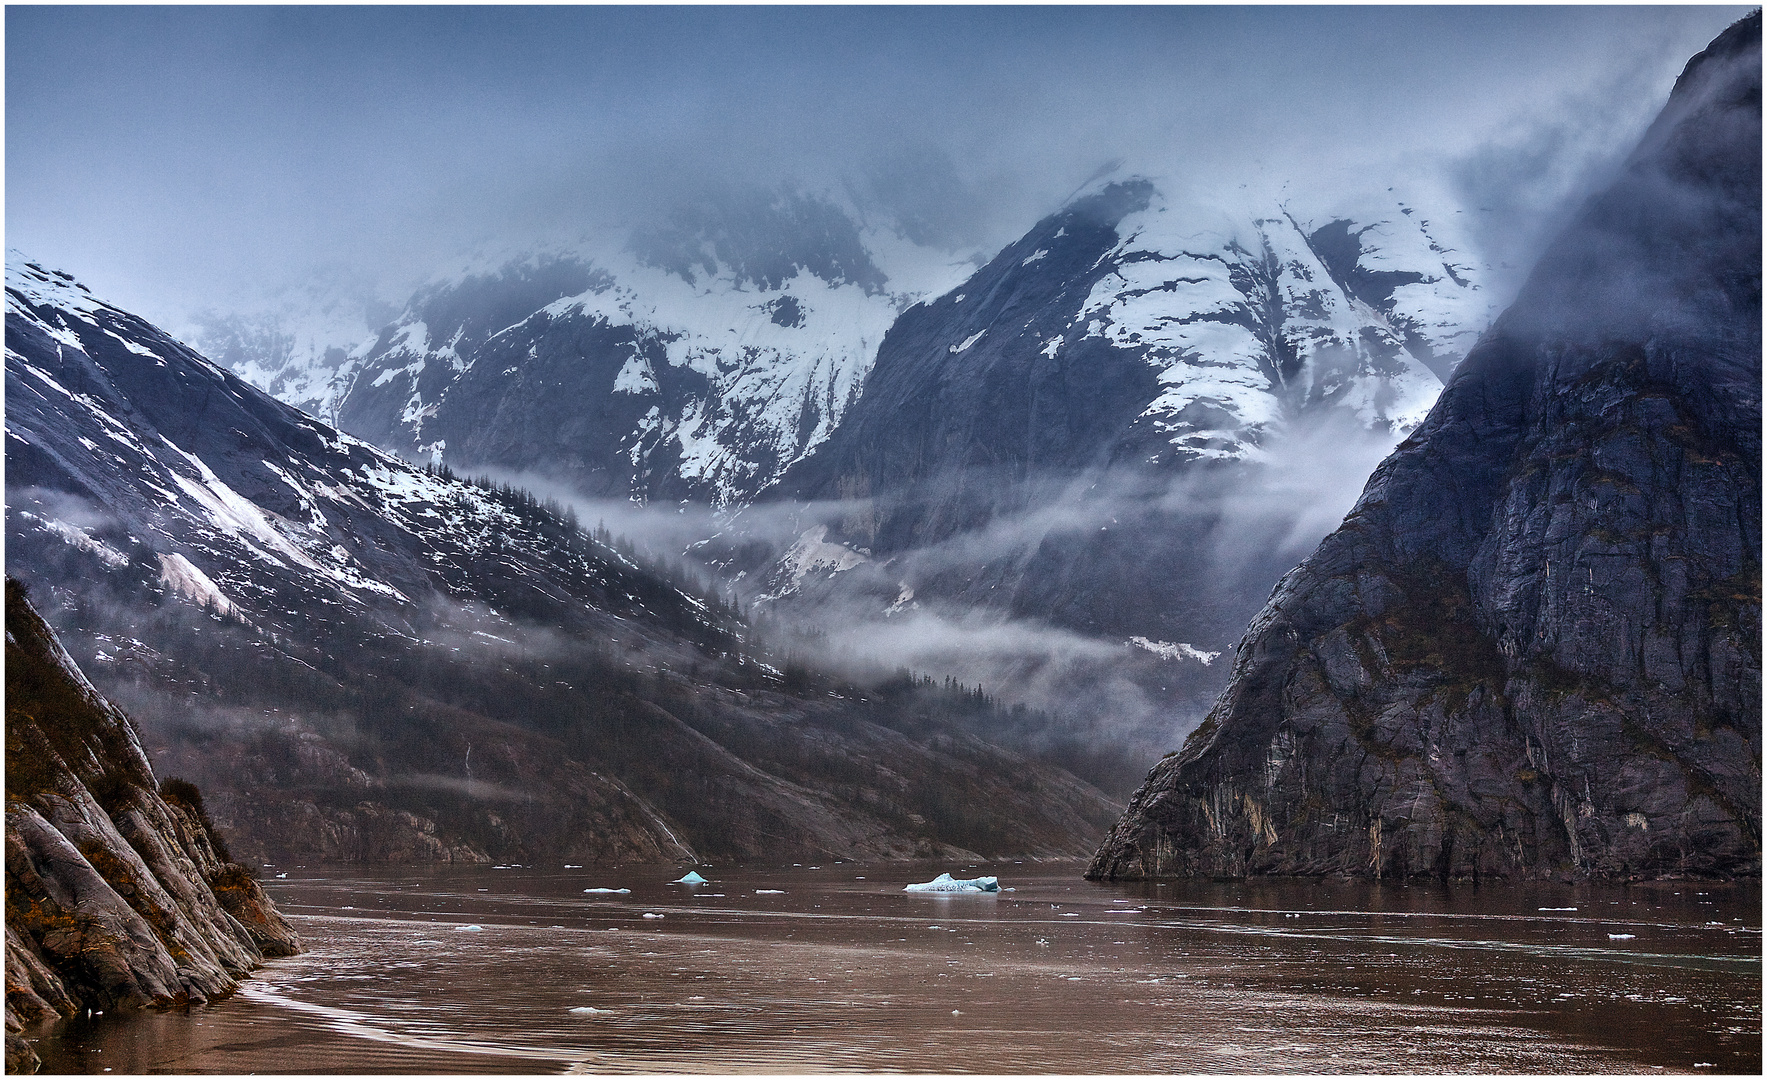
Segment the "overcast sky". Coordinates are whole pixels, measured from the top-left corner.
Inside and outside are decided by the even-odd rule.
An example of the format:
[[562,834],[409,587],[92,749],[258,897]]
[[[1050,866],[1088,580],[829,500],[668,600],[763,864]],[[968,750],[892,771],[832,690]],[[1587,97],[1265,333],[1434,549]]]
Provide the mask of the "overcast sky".
[[15,7],[6,8],[6,242],[78,275],[103,297],[172,325],[191,308],[236,304],[317,275],[358,280],[394,299],[460,249],[483,240],[623,226],[706,183],[791,181],[812,186],[883,174],[963,211],[955,239],[989,251],[1014,238],[1109,159],[1217,184],[1250,173],[1302,183],[1369,182],[1402,173],[1434,184],[1439,198],[1496,208],[1487,254],[1507,258],[1580,181],[1632,142],[1688,59],[1746,7],[1406,8],[1095,7],[1031,8],[417,8]]

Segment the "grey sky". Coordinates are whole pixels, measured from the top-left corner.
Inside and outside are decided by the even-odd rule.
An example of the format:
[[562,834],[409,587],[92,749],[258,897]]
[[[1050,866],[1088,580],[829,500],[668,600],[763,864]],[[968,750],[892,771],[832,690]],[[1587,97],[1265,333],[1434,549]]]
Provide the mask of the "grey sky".
[[815,185],[893,169],[904,187],[962,207],[968,241],[988,250],[1012,239],[1109,159],[1223,183],[1252,172],[1314,182],[1369,182],[1400,171],[1432,181],[1447,198],[1496,209],[1486,240],[1496,258],[1525,258],[1540,220],[1642,129],[1687,59],[1746,7],[977,8],[418,8],[11,7],[6,10],[6,241],[83,277],[100,295],[172,324],[190,308],[237,303],[317,273],[365,279],[392,299],[471,242],[631,223],[703,183],[795,181]]

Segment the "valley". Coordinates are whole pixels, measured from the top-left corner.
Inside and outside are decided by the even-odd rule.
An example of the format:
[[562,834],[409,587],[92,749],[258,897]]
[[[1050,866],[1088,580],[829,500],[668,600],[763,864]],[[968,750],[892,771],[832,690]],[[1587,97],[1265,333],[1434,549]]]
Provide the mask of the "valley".
[[[147,43],[270,41],[322,68],[355,55],[335,112],[252,46],[238,54],[284,100],[209,94],[244,126],[194,132],[158,89],[134,93],[160,144],[88,110],[123,159],[180,192],[181,223],[127,184],[68,214],[26,147],[65,148],[64,100],[20,81],[17,221],[42,250],[8,250],[6,273],[8,1071],[213,1071],[309,1071],[1673,1072],[1759,1070],[1761,807],[1761,12],[1517,9],[1526,36],[1482,9],[1316,11],[1065,11],[694,10],[788,74],[764,88],[662,9],[404,9],[156,10],[170,38],[126,10],[21,11],[15,39],[123,58],[76,92],[108,103]],[[185,142],[245,173],[273,160],[333,198],[325,210],[243,219],[226,169],[200,192],[154,163]],[[947,23],[982,59],[887,77],[852,45],[880,33],[917,65],[933,46],[890,28]],[[1134,24],[1185,61],[1126,68],[1089,38]],[[952,79],[964,92],[866,120],[849,92],[926,93]],[[1065,26],[1098,77],[1086,82],[1023,44]],[[1158,109],[1098,105],[1102,85],[1171,79]],[[816,34],[848,67],[788,109],[825,51],[781,47]],[[156,205],[141,228],[184,230],[148,257],[113,208]],[[983,896],[904,891],[939,874],[1000,878]],[[282,109],[325,137],[263,143],[263,118]],[[743,100],[752,110],[680,144],[695,122]],[[1048,89],[1000,95],[1040,55]],[[218,88],[238,73],[204,62],[178,76]],[[86,218],[113,222],[98,248],[76,239]],[[1315,37],[1363,64],[1315,64]],[[258,174],[292,209],[311,194]],[[68,192],[116,177],[66,170]]]

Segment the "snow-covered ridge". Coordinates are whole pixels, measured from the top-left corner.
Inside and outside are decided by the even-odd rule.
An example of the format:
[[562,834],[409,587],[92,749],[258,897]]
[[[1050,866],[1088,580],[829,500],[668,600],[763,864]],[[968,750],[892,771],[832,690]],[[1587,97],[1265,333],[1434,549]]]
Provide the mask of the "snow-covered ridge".
[[1109,267],[1073,318],[1073,323],[1121,348],[1140,349],[1157,369],[1161,391],[1143,415],[1192,456],[1255,459],[1261,435],[1302,409],[1321,402],[1352,411],[1365,426],[1405,432],[1420,422],[1439,393],[1444,376],[1484,330],[1494,312],[1478,266],[1436,235],[1439,230],[1398,198],[1369,198],[1322,213],[1304,214],[1293,201],[1267,207],[1199,207],[1168,198],[1156,191],[1148,207],[1125,217],[1117,226],[1120,243],[1100,260]]
[[[400,453],[473,465],[510,463],[469,460],[473,431],[459,429],[453,417],[501,404],[517,409],[538,382],[573,386],[573,392],[627,397],[618,427],[588,433],[594,457],[627,462],[624,494],[653,498],[658,478],[718,505],[744,501],[825,440],[863,385],[884,335],[904,308],[957,285],[974,268],[972,260],[915,245],[888,228],[862,227],[848,220],[851,235],[826,253],[750,236],[760,253],[732,250],[723,238],[672,237],[664,258],[640,246],[585,241],[512,256],[502,263],[482,256],[435,278],[351,371],[339,414],[342,422]],[[618,356],[586,356],[573,328],[600,327],[629,342]],[[831,220],[845,213],[833,203],[800,199],[782,204],[788,210]],[[606,382],[582,385],[578,371],[586,361],[609,366]],[[523,312],[514,308],[516,294],[546,297]]]
[[[560,574],[579,580],[606,580],[609,566],[635,567],[611,550],[592,557],[586,538],[575,546],[544,541],[512,501],[480,487],[426,471],[270,400],[134,316],[98,300],[71,278],[15,255],[8,267],[7,398],[9,536],[85,553],[105,573],[133,575],[173,596],[259,624],[298,614],[285,608],[296,594],[308,616],[331,607],[392,612],[427,603],[436,579],[467,581],[472,561],[493,555],[531,579]],[[700,611],[701,602],[678,594],[670,604]]]

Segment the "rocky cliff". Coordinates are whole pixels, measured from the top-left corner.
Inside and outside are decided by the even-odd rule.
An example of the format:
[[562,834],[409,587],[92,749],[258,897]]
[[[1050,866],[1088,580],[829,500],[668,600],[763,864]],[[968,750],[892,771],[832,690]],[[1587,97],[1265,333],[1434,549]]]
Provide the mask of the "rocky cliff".
[[157,783],[132,722],[94,690],[25,598],[23,588],[9,578],[6,589],[6,1070],[34,1070],[37,1057],[20,1033],[26,1026],[86,1009],[165,1007],[204,1001],[230,993],[240,977],[267,957],[290,955],[299,949],[297,939],[244,866],[229,861],[194,786],[174,780]]
[[1618,176],[1549,250],[1514,304],[1469,355],[1421,427],[1380,466],[1345,524],[1282,581],[1241,642],[1228,689],[1182,749],[1157,765],[1089,869],[1092,878],[1277,873],[1406,877],[1743,875],[1760,873],[1761,155],[1760,13],[1729,29],[1686,67],[1664,111]]

